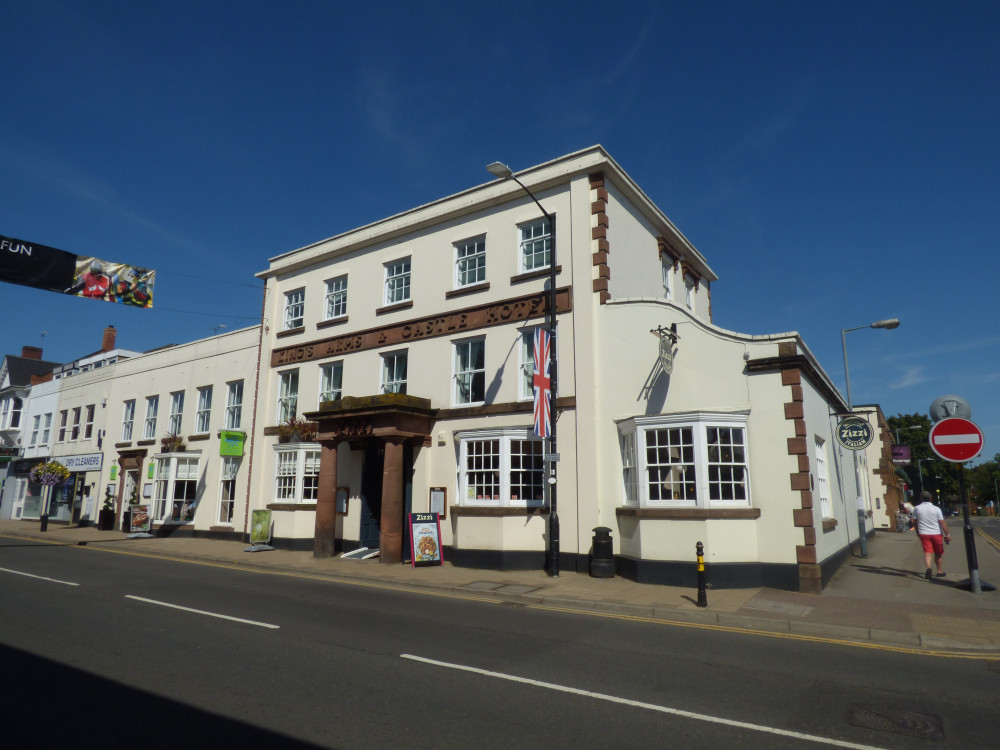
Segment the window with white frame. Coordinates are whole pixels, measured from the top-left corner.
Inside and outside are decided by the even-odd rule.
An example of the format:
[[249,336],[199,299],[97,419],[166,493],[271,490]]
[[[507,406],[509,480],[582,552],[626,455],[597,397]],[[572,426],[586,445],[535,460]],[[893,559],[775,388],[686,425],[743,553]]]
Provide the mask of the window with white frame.
[[696,413],[633,418],[619,423],[620,443],[623,472],[623,504],[645,507],[748,507],[750,502],[745,413],[731,414]]
[[485,282],[486,274],[485,235],[477,238],[460,242],[455,244],[456,274],[455,284],[456,288],[468,286]]
[[693,310],[694,308],[694,303],[696,283],[692,277],[685,275],[684,277],[685,291],[685,304],[687,308]]
[[819,506],[822,518],[829,518],[833,516],[829,484],[828,457],[826,441],[816,435],[814,443],[814,454],[816,469],[815,475],[816,479],[815,486],[816,495],[819,501]]
[[347,316],[347,300],[348,278],[346,274],[326,282],[325,312],[325,318],[326,320]]
[[321,452],[318,445],[300,444],[291,449],[285,444],[280,444],[276,447],[274,497],[275,502],[294,503],[317,501]]
[[224,424],[226,430],[236,430],[240,429],[241,423],[241,418],[243,394],[243,380],[231,382],[227,384],[227,403]]
[[180,435],[182,430],[182,422],[184,402],[184,391],[179,392],[175,392],[171,394],[171,407],[167,430],[169,434]]
[[279,423],[293,419],[297,413],[297,403],[299,374],[297,369],[283,372],[279,376],[279,389],[277,409],[277,419]]
[[519,255],[520,271],[525,272],[549,267],[551,260],[551,247],[552,239],[549,219],[545,218],[519,226],[520,242],[520,251]]
[[13,429],[19,427],[23,405],[23,400],[15,395],[9,395],[0,400],[0,429]]
[[195,432],[201,434],[210,432],[211,410],[213,389],[212,386],[198,388],[198,405],[196,415],[196,425]]
[[57,435],[57,442],[65,442],[66,438],[68,415],[68,410],[61,410],[59,414],[60,416],[60,420],[59,429]]
[[81,411],[81,407],[76,407],[72,409],[72,419],[71,440],[75,441],[80,438],[81,418],[82,413]]
[[519,351],[519,371],[518,396],[520,400],[534,399],[534,328],[522,330]]
[[49,444],[52,419],[52,413],[46,413],[43,417],[42,435],[40,445],[45,445]]
[[342,361],[321,366],[320,375],[320,385],[319,402],[339,400],[342,396],[342,388],[343,366]]
[[236,500],[237,484],[237,477],[241,461],[240,457],[223,457],[221,470],[219,514],[217,520],[221,524],[232,525]]
[[83,434],[84,439],[89,439],[92,437],[94,424],[95,412],[95,405],[89,405],[85,407],[84,436]]
[[147,397],[147,400],[143,436],[144,439],[154,439],[156,435],[156,431],[158,404],[158,396]]
[[123,412],[121,438],[121,442],[130,442],[132,439],[136,400],[126,400],[123,405]]
[[541,507],[544,503],[544,441],[535,437],[528,428],[509,428],[498,430],[461,432],[457,434],[460,445],[459,470],[460,498],[462,505],[485,505],[503,507]]
[[285,301],[283,330],[289,330],[299,328],[304,326],[304,299],[305,293],[304,289],[299,289],[285,294]]
[[382,354],[382,377],[380,389],[382,393],[396,393],[405,394],[407,381],[407,351]]
[[0,429],[8,429],[8,422],[12,405],[12,397],[7,397],[0,400]]
[[41,415],[35,415],[32,420],[32,426],[28,446],[35,446],[37,443],[39,435],[41,422]]
[[483,403],[485,399],[485,338],[478,338],[454,343],[454,377],[455,385],[454,404],[464,404]]
[[410,258],[406,258],[385,264],[385,295],[384,304],[390,305],[410,300],[411,263]]
[[200,457],[174,454],[169,454],[155,457],[154,506],[154,521],[186,522],[193,520],[197,501],[197,487]]
[[663,298],[668,302],[672,300],[673,284],[673,275],[674,265],[672,259],[665,254],[661,254],[661,273],[663,292]]

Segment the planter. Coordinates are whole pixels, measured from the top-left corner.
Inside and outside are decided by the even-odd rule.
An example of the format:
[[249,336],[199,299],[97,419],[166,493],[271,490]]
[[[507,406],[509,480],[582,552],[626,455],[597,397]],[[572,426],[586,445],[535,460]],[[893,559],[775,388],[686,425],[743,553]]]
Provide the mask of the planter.
[[98,525],[98,529],[104,531],[113,530],[115,523],[115,513],[114,509],[105,510],[103,509],[99,511]]

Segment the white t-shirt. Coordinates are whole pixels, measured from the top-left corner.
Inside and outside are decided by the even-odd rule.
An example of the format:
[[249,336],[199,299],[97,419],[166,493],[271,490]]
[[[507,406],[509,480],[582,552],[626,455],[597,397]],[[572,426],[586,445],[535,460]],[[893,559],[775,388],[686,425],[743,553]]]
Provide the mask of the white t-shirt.
[[943,515],[941,510],[930,502],[926,501],[916,506],[913,512],[913,517],[916,522],[917,533],[921,535],[942,535],[942,530],[940,524],[943,520]]

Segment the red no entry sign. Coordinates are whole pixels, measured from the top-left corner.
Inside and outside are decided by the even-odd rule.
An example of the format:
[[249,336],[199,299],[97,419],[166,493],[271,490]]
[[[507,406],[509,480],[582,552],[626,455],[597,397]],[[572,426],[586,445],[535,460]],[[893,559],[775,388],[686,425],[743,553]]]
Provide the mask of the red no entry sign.
[[976,457],[982,449],[984,440],[982,432],[976,424],[967,419],[956,417],[950,417],[937,422],[931,429],[929,435],[930,448],[941,458],[953,462],[964,462]]

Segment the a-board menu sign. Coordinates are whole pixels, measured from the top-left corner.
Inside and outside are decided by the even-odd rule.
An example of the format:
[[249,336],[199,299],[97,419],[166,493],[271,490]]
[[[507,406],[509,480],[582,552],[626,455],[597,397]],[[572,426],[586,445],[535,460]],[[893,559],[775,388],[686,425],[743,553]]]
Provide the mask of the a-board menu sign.
[[151,517],[148,505],[135,505],[131,507],[130,530],[133,533],[149,533],[151,528]]
[[438,513],[409,513],[411,553],[411,567],[420,564],[434,564],[443,565],[443,558],[441,547],[440,521]]
[[270,509],[257,509],[252,511],[250,539],[251,544],[269,544],[271,535],[272,511]]

